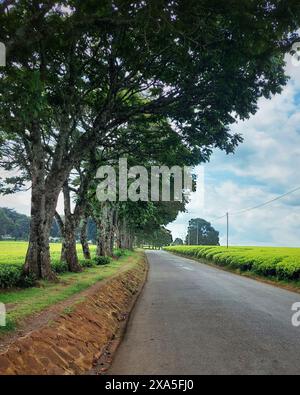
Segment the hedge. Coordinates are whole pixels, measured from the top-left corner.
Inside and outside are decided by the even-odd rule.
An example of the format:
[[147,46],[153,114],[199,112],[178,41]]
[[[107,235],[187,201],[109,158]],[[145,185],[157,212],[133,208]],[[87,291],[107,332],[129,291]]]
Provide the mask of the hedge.
[[226,267],[244,272],[250,272],[267,277],[275,277],[280,280],[300,280],[300,248],[283,248],[261,247],[232,247],[228,249],[226,247],[208,246],[172,246],[164,248],[165,250],[198,259],[204,259],[212,262],[220,266]]

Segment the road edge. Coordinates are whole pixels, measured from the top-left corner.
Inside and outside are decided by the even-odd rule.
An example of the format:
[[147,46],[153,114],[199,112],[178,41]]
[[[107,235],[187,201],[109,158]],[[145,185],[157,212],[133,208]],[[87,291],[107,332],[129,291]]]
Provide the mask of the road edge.
[[146,284],[148,280],[149,270],[149,261],[146,253],[144,251],[144,258],[146,263],[143,282],[141,283],[140,287],[132,301],[130,306],[125,320],[121,324],[113,339],[108,343],[103,352],[96,365],[90,371],[85,374],[89,375],[109,375],[109,371],[117,354],[119,348],[123,341],[126,334],[129,322],[134,312],[136,306],[144,290]]

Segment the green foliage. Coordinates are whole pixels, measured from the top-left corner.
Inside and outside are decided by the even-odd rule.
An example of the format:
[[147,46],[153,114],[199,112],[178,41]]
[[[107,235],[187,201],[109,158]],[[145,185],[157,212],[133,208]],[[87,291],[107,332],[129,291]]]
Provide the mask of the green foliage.
[[126,256],[127,254],[127,250],[123,249],[117,249],[113,251],[113,253],[114,257],[119,258],[123,257],[121,256]]
[[186,244],[195,245],[219,245],[219,232],[214,229],[211,224],[203,219],[198,218],[189,220],[188,234],[186,238]]
[[152,226],[146,227],[142,229],[138,232],[136,236],[137,244],[140,245],[150,246],[159,248],[165,246],[169,245],[171,244],[173,240],[172,236],[171,231],[162,226],[155,225],[152,220]]
[[5,236],[9,236],[14,239],[19,240],[24,240],[28,238],[28,234],[29,230],[30,220],[27,216],[19,214],[13,210],[6,208],[0,208],[0,239]]
[[92,259],[88,260],[90,259],[85,259],[83,260],[82,260],[79,262],[82,267],[85,268],[91,268],[95,266],[95,263]]
[[[130,267],[134,267],[143,257],[141,253],[131,253],[130,260],[126,257],[122,258],[117,261],[113,260],[109,266],[97,266],[79,273],[65,273],[58,276],[60,281],[58,283],[46,282],[42,282],[42,286],[35,287],[24,289],[13,289],[0,292],[0,302],[11,306],[7,314],[7,325],[4,329],[0,328],[0,338],[2,332],[6,332],[14,329],[24,318],[40,312],[44,309],[59,302],[63,301],[80,292],[88,288],[98,282],[108,278],[113,275],[127,262]],[[0,269],[8,265],[0,265]]]
[[108,265],[110,263],[110,259],[109,257],[101,256],[96,256],[93,260],[97,266]]
[[18,287],[23,288],[27,288],[32,286],[36,283],[36,279],[33,276],[25,275],[23,273],[22,267],[18,265],[13,264],[7,265],[0,265],[0,288],[4,289],[9,288]]
[[173,246],[164,248],[168,251],[185,255],[195,258],[209,260],[220,266],[226,267],[243,272],[247,271],[267,277],[275,277],[280,280],[300,280],[300,249],[294,248],[248,247],[232,247],[228,249],[224,247],[196,246]]
[[0,265],[0,288],[4,289],[5,288],[9,288],[16,287],[21,277],[22,273],[22,269],[20,266],[16,265]]
[[37,280],[33,274],[28,275],[24,275],[24,273],[23,272],[16,286],[20,288],[30,288],[36,285],[37,281]]
[[[24,264],[24,260],[26,255],[26,251],[28,246],[27,242],[0,241],[0,265],[15,264],[21,266]],[[56,262],[60,260],[61,250],[61,243],[51,243],[50,245],[51,257],[53,262]],[[84,257],[82,251],[81,245],[77,244],[77,252],[79,260],[84,260]],[[90,248],[91,253],[94,254],[97,246],[91,245]]]
[[176,246],[177,245],[183,245],[184,244],[182,239],[181,238],[177,238],[173,241],[172,245]]
[[[6,236],[10,236],[14,240],[27,240],[29,236],[30,218],[25,215],[19,213],[14,210],[6,208],[0,208],[0,239]],[[54,221],[51,231],[51,236],[56,237],[60,237],[60,232],[58,227],[56,221]]]
[[[7,43],[7,66],[0,71],[0,147],[1,167],[5,170],[18,170],[19,176],[4,181],[3,190],[19,190],[31,178],[30,165],[43,158],[37,179],[49,179],[52,194],[56,190],[56,198],[72,170],[100,145],[108,149],[112,147],[117,153],[135,151],[143,158],[145,144],[162,153],[171,164],[185,162],[191,156],[201,162],[208,161],[215,147],[231,153],[243,139],[230,128],[238,119],[244,120],[256,112],[258,99],[280,92],[286,82],[284,53],[296,39],[299,26],[299,7],[294,0],[262,0],[243,2],[197,0],[159,1],[155,0],[141,1],[87,1],[64,0],[58,4],[46,1],[33,5],[27,1],[16,1],[0,7],[0,41]],[[148,229],[160,231],[160,227],[166,225],[163,209],[145,221],[152,208],[149,204],[142,217],[135,208],[128,217],[128,226],[135,234]],[[169,120],[175,129],[174,140],[164,144],[158,137],[153,145],[141,123],[156,124],[158,133],[152,128],[155,136],[166,137],[169,122],[160,126],[157,116]],[[173,213],[167,212],[168,223],[171,215],[176,218],[181,205],[174,205]],[[45,206],[46,211],[54,209],[55,195]],[[48,192],[46,187],[39,187],[41,202]],[[28,262],[34,267],[38,262]]]
[[68,266],[66,262],[58,260],[56,260],[51,263],[52,270],[56,273],[59,274],[68,272]]
[[300,278],[300,259],[296,257],[290,257],[284,259],[280,262],[278,264],[276,269],[277,271],[278,276],[283,279],[299,280]]
[[[25,276],[22,269],[27,246],[27,243],[23,242],[4,242],[0,241],[0,289],[15,288],[26,288],[34,286],[36,283],[36,279],[32,276]],[[51,265],[54,272],[58,274],[64,274],[68,272],[68,268],[66,263],[60,261],[61,244],[51,244],[51,251],[52,261]],[[79,255],[81,267],[92,268],[97,264],[92,260],[86,260],[82,259],[81,251]],[[95,247],[91,246],[92,253]],[[79,245],[79,252],[81,247]]]

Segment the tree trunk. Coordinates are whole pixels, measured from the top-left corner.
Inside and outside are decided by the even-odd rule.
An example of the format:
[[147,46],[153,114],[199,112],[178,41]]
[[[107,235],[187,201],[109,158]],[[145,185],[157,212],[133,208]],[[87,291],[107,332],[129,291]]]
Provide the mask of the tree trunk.
[[64,246],[64,259],[68,266],[69,271],[72,272],[81,272],[82,270],[81,265],[80,267],[77,254],[76,243],[76,227],[73,220],[70,221],[70,217],[68,220],[65,220]]
[[43,218],[43,210],[33,205],[31,212],[30,236],[29,240],[29,244],[25,261],[24,272],[29,275],[34,275],[38,279],[43,279],[51,281],[57,279],[51,268],[51,262],[49,241],[50,231],[50,227],[47,227]]
[[97,219],[96,221],[97,229],[97,246],[96,255],[99,256],[105,256],[105,252],[103,234],[103,225],[101,220]]
[[120,224],[119,230],[120,234],[120,245],[121,249],[127,249],[127,239],[126,235],[127,231],[126,221],[124,217]]
[[51,262],[49,240],[51,228],[56,206],[55,196],[57,199],[60,191],[47,191],[45,184],[44,155],[41,140],[41,135],[38,124],[34,124],[33,127],[32,157],[31,170],[32,183],[31,206],[31,217],[29,243],[23,271],[27,274],[33,275],[38,279],[55,280],[56,277],[51,268]]
[[94,218],[97,226],[97,256],[113,256],[114,233],[113,218],[113,209],[107,204],[103,204],[101,208],[100,214],[96,214]]
[[81,229],[80,236],[83,254],[85,259],[89,260],[91,259],[91,255],[89,246],[87,238],[87,232],[88,218],[85,216],[82,221],[81,225]]
[[55,217],[56,221],[60,230],[61,240],[62,238],[62,244],[60,261],[66,261],[66,255],[65,236],[65,227],[64,222],[62,218],[58,212],[56,210]]
[[82,270],[81,265],[80,267],[77,254],[76,243],[76,237],[77,221],[75,217],[71,211],[71,201],[70,190],[67,182],[63,185],[64,203],[64,212],[65,216],[64,220],[64,224],[63,241],[61,257],[67,264],[70,272],[81,272]]
[[115,234],[114,225],[114,208],[110,206],[108,208],[107,206],[106,225],[107,246],[107,256],[113,256],[114,240],[114,232]]
[[111,256],[113,256],[114,248],[115,240],[114,233],[114,229],[112,229],[112,231],[110,233],[110,250]]
[[115,233],[116,247],[119,249],[121,249],[121,226],[120,219],[118,213],[118,211],[116,211],[115,222]]

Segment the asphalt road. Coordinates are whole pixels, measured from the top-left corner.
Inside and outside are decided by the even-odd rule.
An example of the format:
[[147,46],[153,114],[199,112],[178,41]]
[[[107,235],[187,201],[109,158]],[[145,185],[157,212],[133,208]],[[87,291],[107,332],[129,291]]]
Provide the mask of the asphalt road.
[[300,328],[293,327],[291,320],[293,313],[290,309],[295,302],[300,302],[300,295],[220,270],[164,252],[147,252],[150,265],[148,281],[132,314],[124,340],[118,350],[112,366],[107,374],[162,374],[180,375],[207,374],[300,374]]

